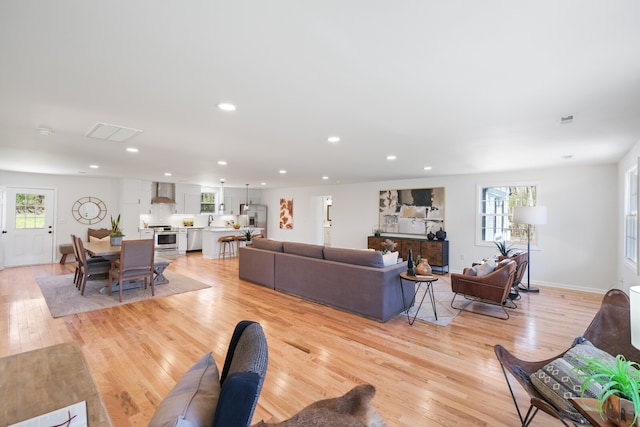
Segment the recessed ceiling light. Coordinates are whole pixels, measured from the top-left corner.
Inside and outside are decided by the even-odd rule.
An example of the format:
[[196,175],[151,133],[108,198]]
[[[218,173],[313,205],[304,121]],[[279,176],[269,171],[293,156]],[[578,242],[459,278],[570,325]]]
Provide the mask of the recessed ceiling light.
[[385,158],[388,160],[395,160],[396,158],[396,156],[394,155],[389,155]]
[[280,170],[279,173],[281,174],[285,174],[288,172],[285,170]]
[[224,111],[234,111],[236,110],[236,106],[232,104],[228,103],[220,103],[216,106],[218,106],[218,108]]
[[223,160],[217,162],[219,166],[220,165],[227,165],[227,162]]
[[137,153],[139,150],[138,149],[133,147],[130,147],[125,150],[132,153]]
[[260,185],[265,186],[266,184],[266,182],[261,182]]
[[97,165],[93,164],[92,163],[89,167],[93,169],[97,169],[100,167]]
[[323,176],[322,178],[323,180],[327,180],[330,178],[327,176]]
[[340,141],[340,138],[336,136],[331,136],[327,138],[327,141],[331,143],[336,143]]
[[173,175],[169,172],[165,172],[164,175],[165,176],[171,176]]
[[432,167],[430,166],[426,166],[422,169],[427,170],[432,170]]
[[567,154],[569,155],[565,155],[564,154],[563,159],[569,159],[573,158],[573,155]]

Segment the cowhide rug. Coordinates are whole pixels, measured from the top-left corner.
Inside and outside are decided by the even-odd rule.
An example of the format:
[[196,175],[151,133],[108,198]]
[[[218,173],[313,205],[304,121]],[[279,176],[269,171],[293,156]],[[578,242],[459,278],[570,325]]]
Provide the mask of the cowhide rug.
[[311,404],[289,419],[280,423],[266,423],[262,421],[252,427],[319,427],[323,426],[340,427],[389,427],[371,405],[375,392],[374,386],[367,384],[355,387],[343,396],[319,401]]

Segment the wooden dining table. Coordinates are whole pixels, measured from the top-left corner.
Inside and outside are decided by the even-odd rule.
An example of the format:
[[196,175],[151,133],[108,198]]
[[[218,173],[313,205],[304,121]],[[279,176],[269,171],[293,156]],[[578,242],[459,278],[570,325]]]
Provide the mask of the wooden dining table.
[[[121,246],[112,246],[108,240],[100,241],[83,242],[85,250],[90,256],[94,257],[99,256],[111,260],[112,264],[120,257],[121,250]],[[169,283],[169,281],[164,274],[165,269],[169,266],[172,260],[154,255],[154,285],[159,285]],[[123,289],[127,289],[132,288],[125,285]]]

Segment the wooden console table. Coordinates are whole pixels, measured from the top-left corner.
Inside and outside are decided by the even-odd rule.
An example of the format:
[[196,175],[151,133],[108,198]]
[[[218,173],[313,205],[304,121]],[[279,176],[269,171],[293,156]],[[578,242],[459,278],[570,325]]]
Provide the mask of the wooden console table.
[[0,358],[0,395],[3,399],[0,411],[0,425],[8,425],[30,419],[82,401],[86,401],[88,424],[92,427],[113,427],[106,410],[79,346],[76,342],[71,342]]
[[384,236],[368,236],[368,249],[381,250],[381,243],[388,239],[398,244],[396,248],[399,252],[399,256],[407,260],[409,249],[411,249],[415,258],[419,255],[424,258],[426,258],[434,273],[444,274],[449,272],[449,241],[445,240],[434,240],[406,237]]

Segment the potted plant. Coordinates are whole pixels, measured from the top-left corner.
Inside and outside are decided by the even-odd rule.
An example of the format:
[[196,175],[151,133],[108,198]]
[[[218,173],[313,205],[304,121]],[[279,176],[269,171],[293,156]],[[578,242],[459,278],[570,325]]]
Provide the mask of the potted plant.
[[581,387],[583,397],[587,389],[593,384],[599,385],[601,389],[597,396],[600,413],[605,415],[608,419],[616,425],[626,427],[635,425],[640,411],[640,364],[628,360],[622,355],[617,355],[614,361],[591,358],[579,358],[586,363],[578,368],[586,374]]
[[389,239],[385,239],[381,244],[382,249],[381,253],[386,254],[387,252],[391,252],[396,249],[397,243]]
[[500,254],[501,259],[508,258],[514,251],[514,250],[511,246],[507,246],[507,243],[504,241],[493,241],[496,246]]
[[245,230],[244,233],[245,239],[246,237],[246,242],[250,242],[252,238],[252,231],[250,230]]
[[113,216],[111,216],[111,225],[110,242],[111,246],[117,246],[121,245],[122,239],[124,235],[121,230],[119,225],[120,221],[120,213],[114,221]]

